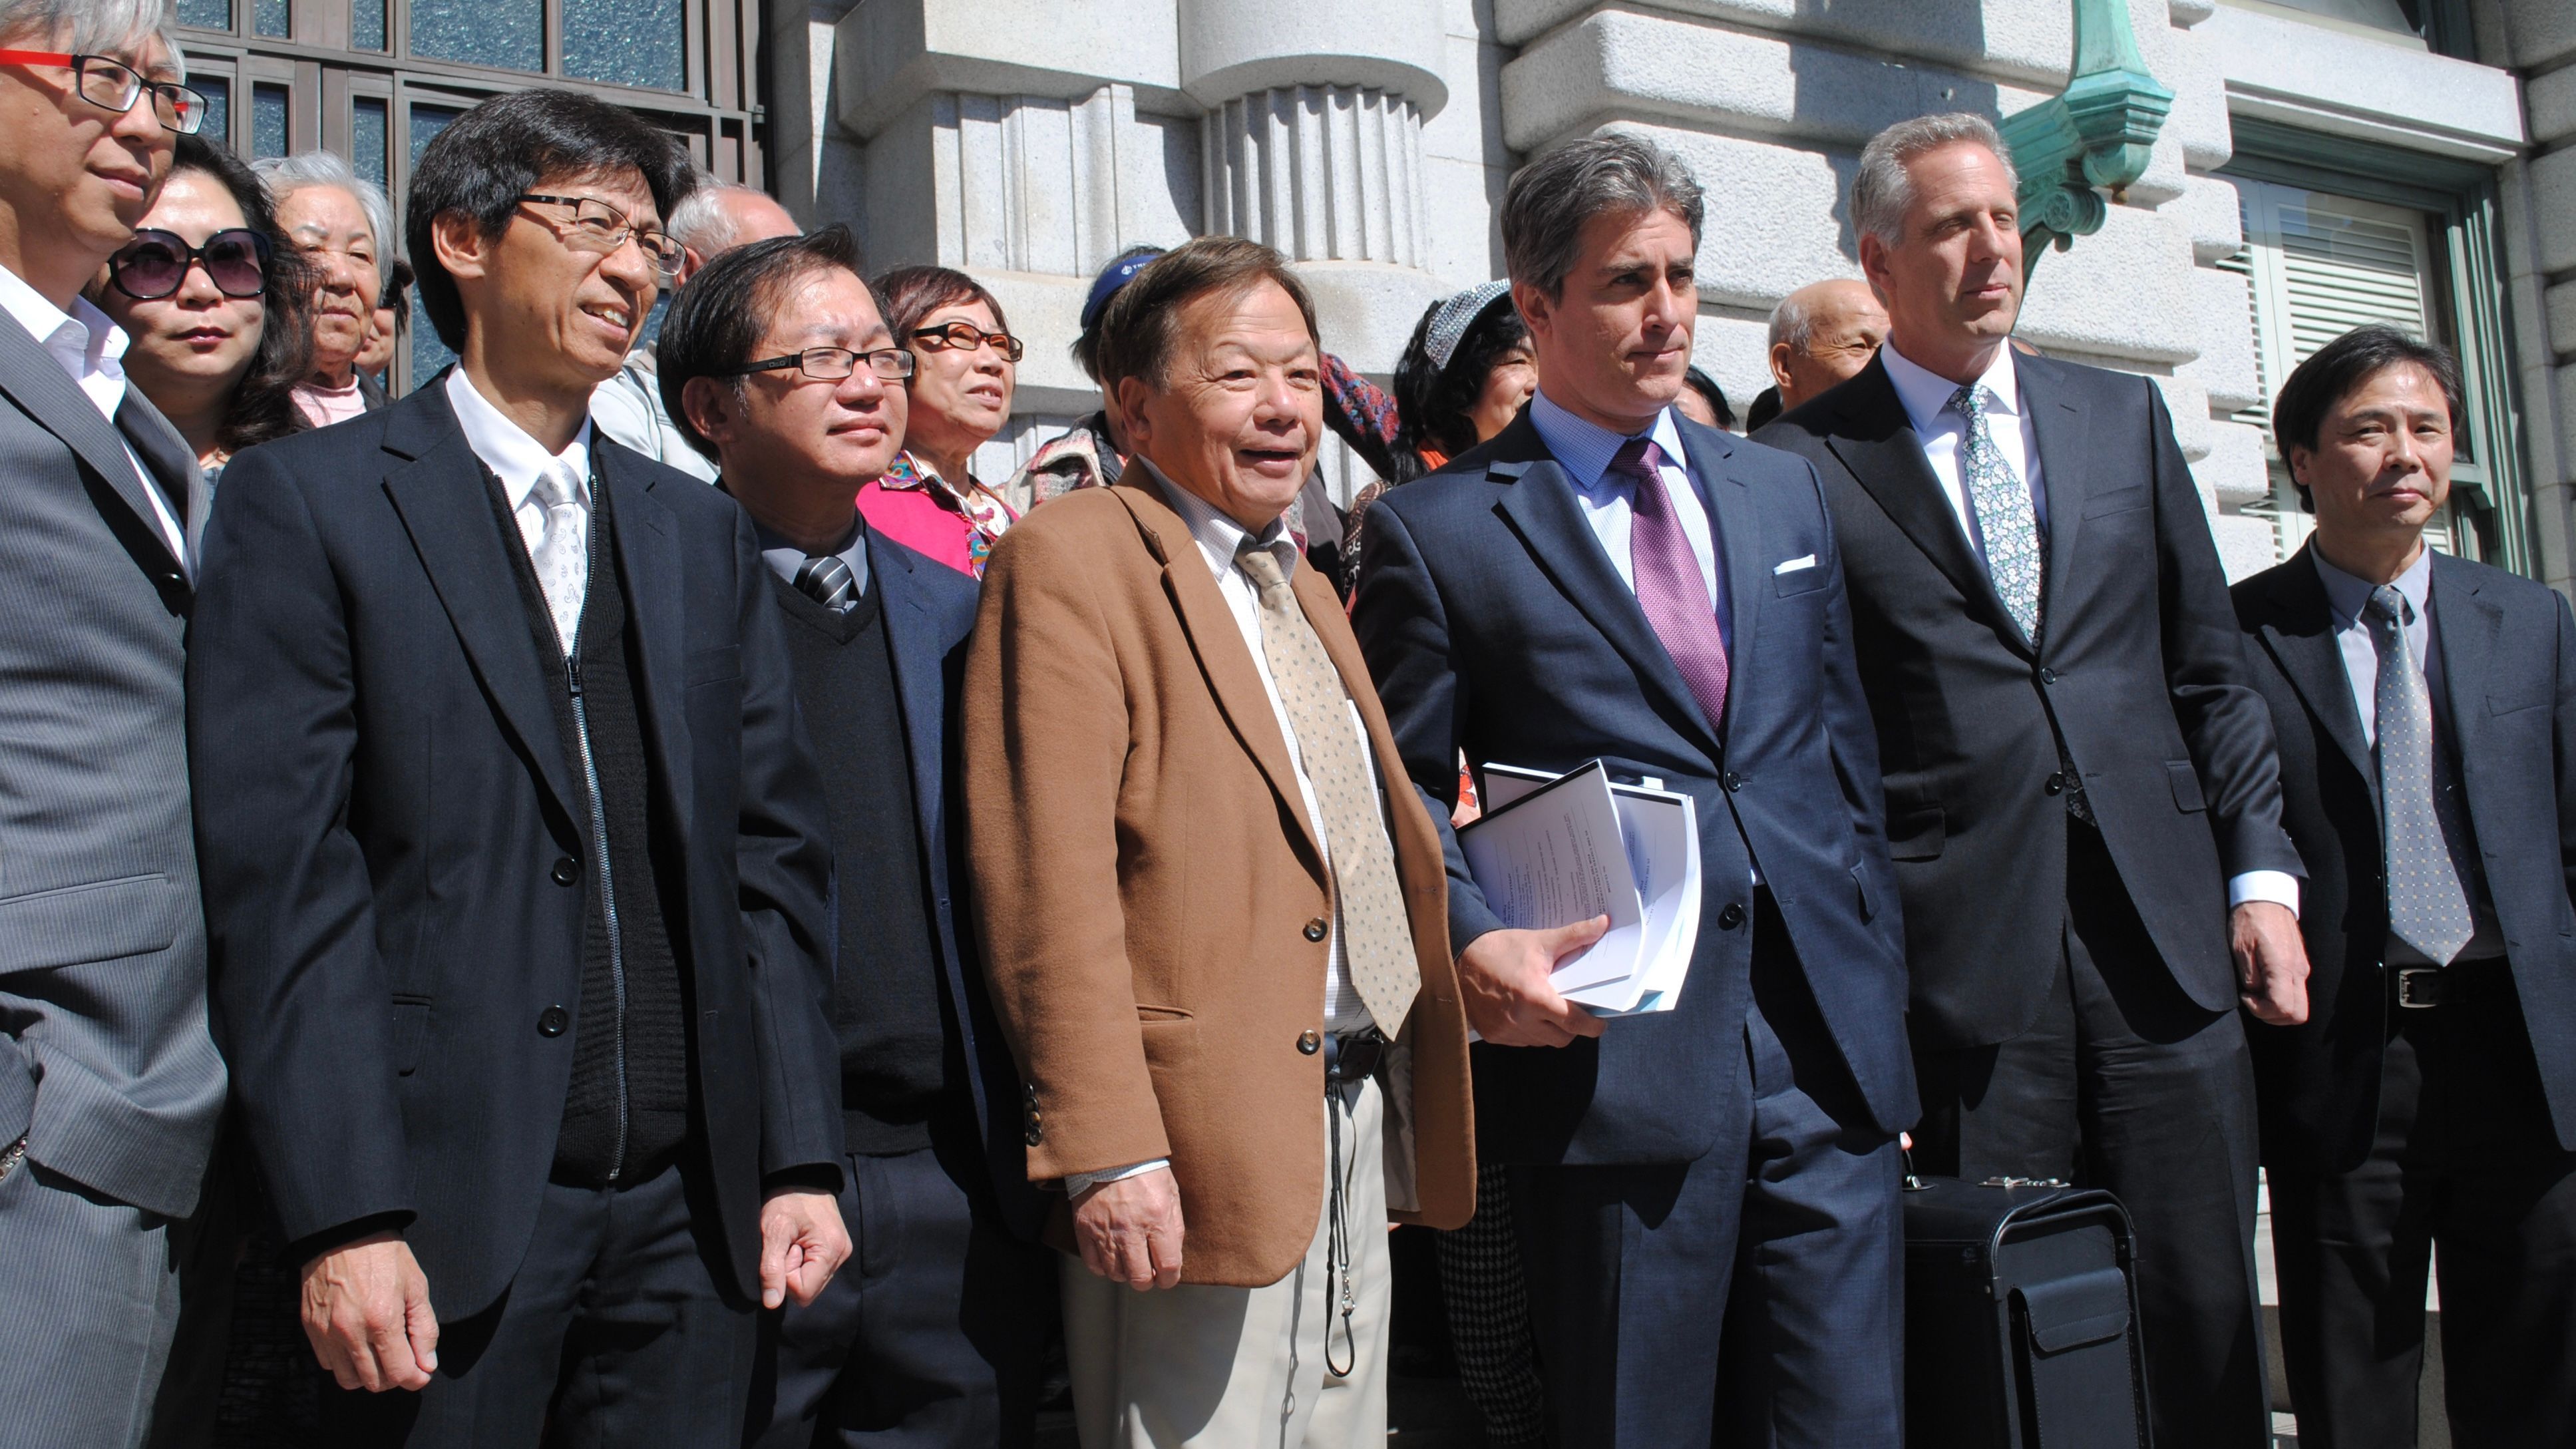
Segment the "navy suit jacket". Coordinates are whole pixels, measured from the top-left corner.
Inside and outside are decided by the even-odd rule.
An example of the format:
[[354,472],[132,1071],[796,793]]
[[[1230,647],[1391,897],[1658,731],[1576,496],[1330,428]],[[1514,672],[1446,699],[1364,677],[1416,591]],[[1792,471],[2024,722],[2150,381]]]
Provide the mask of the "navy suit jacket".
[[[2265,1160],[2278,1167],[2348,1172],[2373,1148],[2390,1006],[2380,966],[2388,926],[2375,756],[2365,743],[2324,586],[2305,551],[2233,587],[2234,608],[2249,641],[2254,686],[2268,704],[2279,741],[2285,824],[2308,869],[2301,925],[2309,957],[2311,1016],[2299,1027],[2247,1025],[2258,1081]],[[2442,653],[2455,761],[2558,1145],[2576,1151],[2576,860],[2576,622],[2566,601],[2543,584],[2436,553],[2429,596],[2430,622]]]
[[[1753,931],[1752,866],[1774,896],[1827,1027],[1880,1130],[1909,1126],[1919,1112],[1904,1031],[1905,978],[1896,890],[1885,848],[1876,747],[1852,652],[1850,621],[1833,527],[1813,471],[1796,458],[1681,420],[1687,458],[1719,547],[1732,618],[1729,701],[1722,723],[1707,719],[1587,522],[1574,489],[1525,412],[1504,432],[1439,472],[1388,492],[1367,519],[1352,620],[1409,771],[1439,824],[1448,859],[1452,942],[1460,949],[1499,924],[1467,871],[1448,823],[1457,790],[1457,757],[1561,772],[1600,756],[1618,778],[1654,777],[1697,802],[1705,886],[1696,952],[1681,1002],[1672,1012],[1610,1021],[1603,1036],[1558,1049],[1475,1047],[1480,1152],[1502,1163],[1663,1163],[1692,1161],[1709,1151],[1738,1102]],[[1812,556],[1814,565],[1775,574],[1776,566]]]
[[1028,1181],[1017,1068],[986,996],[973,933],[958,924],[971,919],[963,857],[960,698],[967,641],[974,628],[980,588],[972,579],[870,529],[867,541],[870,587],[877,595],[892,655],[895,686],[903,719],[927,883],[935,907],[933,925],[950,1028],[958,1034],[986,1160],[1000,1210],[1013,1231],[1033,1240],[1042,1224],[1046,1204]]
[[[479,1311],[502,1294],[528,1251],[557,1143],[577,1036],[553,1009],[578,1009],[584,912],[585,789],[562,739],[489,484],[437,382],[378,412],[247,451],[229,465],[208,530],[189,653],[189,723],[218,1037],[285,1236],[291,1243],[379,1220],[402,1224],[444,1320]],[[819,777],[797,719],[784,640],[750,520],[724,495],[595,434],[594,465],[614,512],[614,553],[638,643],[634,695],[682,888],[668,921],[693,1013],[689,1062],[697,1139],[711,1165],[714,1215],[742,1291],[756,1294],[760,1199],[767,1177],[842,1160],[838,1059],[828,1014],[832,959],[828,837]]]

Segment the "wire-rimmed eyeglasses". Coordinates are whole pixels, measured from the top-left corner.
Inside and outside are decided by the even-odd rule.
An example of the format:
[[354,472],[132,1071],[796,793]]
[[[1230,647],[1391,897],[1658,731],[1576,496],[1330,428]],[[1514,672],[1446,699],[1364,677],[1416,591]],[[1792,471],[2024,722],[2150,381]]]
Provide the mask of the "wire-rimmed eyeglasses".
[[616,207],[595,198],[529,193],[516,198],[521,202],[572,208],[571,222],[560,234],[568,247],[604,255],[614,252],[631,237],[659,276],[666,281],[677,276],[685,257],[682,245],[666,233],[638,226]]
[[0,63],[67,67],[75,71],[77,92],[87,101],[113,113],[126,115],[147,91],[153,98],[156,117],[165,129],[178,134],[198,134],[208,114],[207,98],[195,90],[179,83],[151,80],[119,60],[100,55],[8,49],[0,51]]

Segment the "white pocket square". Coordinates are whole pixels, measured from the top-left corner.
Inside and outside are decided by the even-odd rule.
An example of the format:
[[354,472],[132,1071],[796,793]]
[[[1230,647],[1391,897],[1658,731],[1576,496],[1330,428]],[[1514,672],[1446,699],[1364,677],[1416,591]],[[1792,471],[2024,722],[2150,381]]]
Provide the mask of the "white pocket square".
[[1817,556],[1811,553],[1777,564],[1773,571],[1775,575],[1782,575],[1815,567],[1817,563]]

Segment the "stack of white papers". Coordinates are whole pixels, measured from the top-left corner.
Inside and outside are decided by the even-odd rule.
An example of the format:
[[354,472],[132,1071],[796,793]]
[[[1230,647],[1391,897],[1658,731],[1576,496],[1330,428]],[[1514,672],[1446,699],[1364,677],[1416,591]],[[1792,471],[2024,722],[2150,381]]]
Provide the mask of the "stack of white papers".
[[1483,769],[1485,815],[1456,834],[1467,864],[1488,905],[1508,928],[1551,929],[1607,915],[1611,926],[1598,943],[1558,965],[1552,982],[1563,996],[1603,1017],[1668,1011],[1677,1003],[1694,950],[1701,908],[1701,863],[1694,803],[1688,796],[1649,786],[1614,783],[1598,759],[1558,777],[1501,763]]

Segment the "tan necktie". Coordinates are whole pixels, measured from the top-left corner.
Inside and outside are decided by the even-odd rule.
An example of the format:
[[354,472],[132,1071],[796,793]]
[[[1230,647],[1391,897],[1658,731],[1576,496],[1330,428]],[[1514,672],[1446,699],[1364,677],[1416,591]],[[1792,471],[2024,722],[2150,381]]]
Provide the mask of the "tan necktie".
[[1349,695],[1296,598],[1276,553],[1247,537],[1235,557],[1257,589],[1264,652],[1312,789],[1327,845],[1343,951],[1352,983],[1382,1034],[1392,1041],[1399,1033],[1420,984],[1419,969],[1388,836],[1381,817],[1367,758],[1351,725]]

